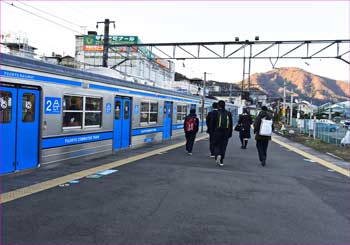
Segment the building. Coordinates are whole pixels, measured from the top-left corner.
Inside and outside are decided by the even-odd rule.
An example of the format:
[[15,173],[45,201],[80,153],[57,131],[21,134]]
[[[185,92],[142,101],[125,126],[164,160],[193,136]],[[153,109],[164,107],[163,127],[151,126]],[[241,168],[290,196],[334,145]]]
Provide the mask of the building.
[[17,56],[20,56],[28,58],[34,58],[36,55],[34,51],[38,49],[28,44],[28,38],[25,36],[15,33],[8,33],[6,34],[2,34],[1,37],[1,43],[0,41],[1,47],[1,52],[6,53]]
[[[157,56],[146,48],[137,46],[133,47],[113,47],[108,50],[108,66],[128,76],[136,77],[136,82],[146,80],[155,86],[163,88],[169,88],[169,83],[174,82],[175,66],[173,61],[159,59]],[[88,35],[76,35],[76,47],[75,58],[81,69],[86,65],[99,67],[102,66],[103,58],[103,36],[89,30]],[[109,36],[109,42],[111,45],[116,44],[137,44],[141,43],[139,37],[135,36]]]

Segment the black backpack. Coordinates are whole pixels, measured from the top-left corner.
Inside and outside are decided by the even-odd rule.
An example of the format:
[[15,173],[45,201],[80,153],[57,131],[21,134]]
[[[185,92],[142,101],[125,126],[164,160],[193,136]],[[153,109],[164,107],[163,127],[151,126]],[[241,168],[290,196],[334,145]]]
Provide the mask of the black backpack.
[[217,128],[224,129],[228,129],[229,127],[230,120],[229,119],[230,115],[228,111],[224,110],[226,111],[217,111],[218,113],[217,118],[218,124]]

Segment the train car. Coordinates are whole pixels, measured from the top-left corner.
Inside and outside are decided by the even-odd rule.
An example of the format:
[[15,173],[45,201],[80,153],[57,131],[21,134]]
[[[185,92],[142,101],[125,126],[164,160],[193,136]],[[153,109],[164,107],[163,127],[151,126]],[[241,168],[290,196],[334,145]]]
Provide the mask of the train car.
[[[200,116],[202,107],[200,97],[186,95],[167,90],[134,83],[98,74],[50,64],[36,60],[13,56],[6,54],[0,54],[0,76],[1,80],[0,89],[0,105],[1,161],[0,174],[9,173],[26,169],[35,168],[43,164],[57,163],[80,157],[97,157],[109,154],[122,149],[137,147],[147,144],[164,141],[174,137],[183,136],[183,119],[188,113],[191,108],[195,108]],[[208,100],[205,104],[205,114],[210,110],[212,101]],[[200,124],[205,124],[203,119]]]

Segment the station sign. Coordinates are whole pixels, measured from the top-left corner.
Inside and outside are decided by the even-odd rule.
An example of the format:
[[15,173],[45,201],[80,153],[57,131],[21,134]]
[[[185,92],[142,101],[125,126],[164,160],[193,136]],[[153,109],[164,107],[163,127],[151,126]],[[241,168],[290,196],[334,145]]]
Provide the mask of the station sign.
[[[103,51],[103,47],[104,39],[103,35],[84,35],[83,40],[83,50],[86,51]],[[136,44],[140,41],[139,40],[137,36],[109,36],[109,44],[113,45],[116,44]],[[122,47],[125,51],[126,51],[126,47]],[[135,47],[133,47],[133,52],[135,49]],[[119,50],[122,51],[124,50]]]

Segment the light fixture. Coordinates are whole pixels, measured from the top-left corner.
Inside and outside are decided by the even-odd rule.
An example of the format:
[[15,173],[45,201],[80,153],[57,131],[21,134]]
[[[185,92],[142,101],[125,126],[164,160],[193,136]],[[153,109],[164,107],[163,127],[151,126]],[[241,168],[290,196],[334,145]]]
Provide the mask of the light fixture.
[[259,41],[259,36],[255,36],[255,41]]
[[235,37],[235,41],[238,42],[239,41],[239,37]]

